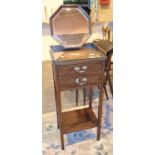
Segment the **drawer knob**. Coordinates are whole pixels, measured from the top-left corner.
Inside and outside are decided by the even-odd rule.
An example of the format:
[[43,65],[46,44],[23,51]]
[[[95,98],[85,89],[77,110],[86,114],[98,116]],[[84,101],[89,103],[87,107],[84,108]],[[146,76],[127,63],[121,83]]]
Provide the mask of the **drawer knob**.
[[85,66],[82,66],[81,69],[78,65],[78,67],[75,67],[74,70],[79,73],[84,73],[87,69],[89,67]]
[[87,78],[85,77],[83,78],[77,78],[75,81],[75,83],[79,85],[83,85],[87,83]]

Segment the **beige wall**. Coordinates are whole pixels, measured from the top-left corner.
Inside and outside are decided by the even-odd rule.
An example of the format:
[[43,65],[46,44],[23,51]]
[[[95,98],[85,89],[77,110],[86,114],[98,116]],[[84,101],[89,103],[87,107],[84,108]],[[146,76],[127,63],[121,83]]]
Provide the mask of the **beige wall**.
[[[52,12],[54,12],[62,3],[63,5],[63,0],[43,0],[43,4],[42,7],[43,5],[42,9],[43,7],[42,16],[42,20],[44,23],[48,23],[49,22],[48,18],[51,16]],[[45,16],[45,10],[44,9],[46,6],[47,13],[46,11],[47,19]]]
[[[107,21],[105,22],[109,21],[113,21],[113,0],[110,0],[110,5],[105,6],[97,5],[99,6],[98,11],[98,18],[99,22],[103,22]],[[101,0],[98,0],[98,4],[99,2]]]

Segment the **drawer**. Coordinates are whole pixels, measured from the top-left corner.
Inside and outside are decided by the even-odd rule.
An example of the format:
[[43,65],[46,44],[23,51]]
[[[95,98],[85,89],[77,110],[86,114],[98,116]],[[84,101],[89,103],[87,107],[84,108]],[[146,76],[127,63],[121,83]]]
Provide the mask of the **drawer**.
[[103,63],[99,62],[92,63],[92,62],[90,63],[73,64],[67,65],[59,66],[59,76],[67,75],[72,74],[70,75],[77,74],[90,74],[99,73],[103,72]]
[[68,76],[60,77],[59,80],[60,87],[63,89],[68,89],[76,87],[80,87],[92,85],[96,85],[100,83],[101,83],[102,78],[102,74],[97,74],[93,75],[79,76]]

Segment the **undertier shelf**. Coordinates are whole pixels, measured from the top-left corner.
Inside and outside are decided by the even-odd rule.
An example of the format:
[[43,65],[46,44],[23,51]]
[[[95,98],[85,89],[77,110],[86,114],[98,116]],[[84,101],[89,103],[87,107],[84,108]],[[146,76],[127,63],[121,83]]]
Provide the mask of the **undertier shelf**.
[[98,122],[96,117],[92,109],[90,108],[83,108],[85,109],[81,109],[65,112],[62,113],[62,126],[64,134],[74,132],[81,130],[83,130],[91,128],[97,127],[97,122]]

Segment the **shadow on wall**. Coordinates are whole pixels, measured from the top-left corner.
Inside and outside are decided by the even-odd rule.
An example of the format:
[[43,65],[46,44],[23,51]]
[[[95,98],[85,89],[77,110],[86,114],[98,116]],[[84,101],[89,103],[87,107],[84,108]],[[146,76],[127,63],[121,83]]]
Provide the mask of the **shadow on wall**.
[[49,24],[43,23],[42,26],[42,35],[45,36],[46,36],[50,35],[50,29]]

